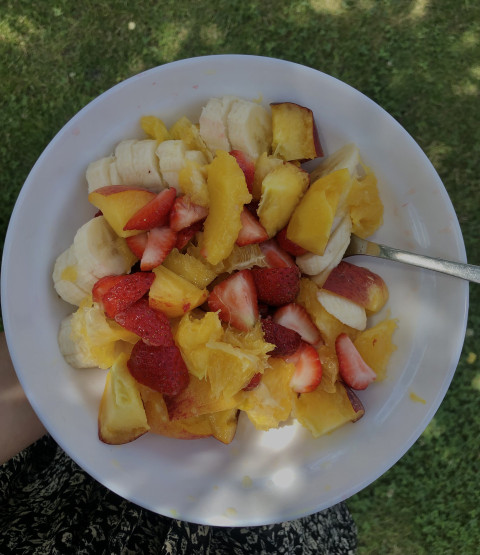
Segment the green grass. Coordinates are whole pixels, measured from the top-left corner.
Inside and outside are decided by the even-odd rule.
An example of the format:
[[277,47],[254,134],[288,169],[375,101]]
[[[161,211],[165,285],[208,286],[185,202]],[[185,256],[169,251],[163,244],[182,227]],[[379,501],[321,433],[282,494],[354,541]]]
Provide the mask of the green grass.
[[[380,1],[300,0],[210,2],[185,0],[154,2],[101,1],[0,1],[0,131],[0,236],[3,244],[6,228],[16,197],[34,162],[58,130],[86,103],[121,80],[151,67],[185,57],[219,53],[240,53],[266,55],[295,61],[324,71],[356,87],[389,111],[414,137],[433,162],[452,198],[464,235],[469,261],[480,265],[478,246],[480,194],[479,166],[480,152],[480,4],[475,0],[388,0]],[[458,370],[448,394],[429,428],[401,461],[376,482],[348,501],[359,528],[360,554],[477,554],[480,541],[480,489],[478,485],[480,442],[480,372],[478,360],[472,363],[468,353],[480,353],[479,286],[471,286],[471,305],[467,337]]]

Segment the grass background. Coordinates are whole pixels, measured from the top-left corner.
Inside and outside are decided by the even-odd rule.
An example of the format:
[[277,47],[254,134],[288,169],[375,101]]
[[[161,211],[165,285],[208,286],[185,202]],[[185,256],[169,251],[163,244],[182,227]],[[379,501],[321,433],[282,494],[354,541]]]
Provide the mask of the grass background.
[[[324,71],[357,88],[390,112],[420,144],[435,166],[453,201],[464,235],[469,261],[480,265],[478,245],[480,196],[479,164],[480,154],[480,3],[476,0],[281,0],[212,2],[184,0],[166,0],[158,3],[96,0],[59,1],[0,0],[0,238],[3,243],[9,218],[19,190],[37,158],[59,129],[85,104],[116,83],[146,69],[181,58],[218,53],[238,53],[264,55],[290,60]],[[479,286],[470,285],[471,307],[464,349],[451,388],[431,424],[410,451],[380,479],[347,501],[359,528],[359,555],[393,554],[477,554],[480,546],[480,521],[478,473],[480,469],[480,368],[475,356],[480,351]]]

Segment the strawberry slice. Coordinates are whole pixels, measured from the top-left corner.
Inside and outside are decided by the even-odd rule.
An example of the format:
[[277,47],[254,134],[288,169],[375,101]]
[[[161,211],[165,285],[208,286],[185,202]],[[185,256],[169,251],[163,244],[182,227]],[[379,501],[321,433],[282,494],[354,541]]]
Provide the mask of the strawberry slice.
[[148,230],[168,224],[169,214],[176,197],[176,189],[172,187],[163,190],[147,204],[141,208],[128,220],[123,229],[126,230]]
[[148,232],[147,242],[142,256],[141,258],[140,267],[142,271],[149,271],[161,264],[169,253],[175,246],[177,234],[167,226],[162,227],[154,228]]
[[188,386],[189,380],[188,370],[182,358],[180,351],[176,345],[162,346],[147,345],[144,341],[140,340],[134,346],[127,364],[129,370],[131,374],[138,382],[151,388],[167,396],[175,396]]
[[150,288],[155,278],[154,274],[150,272],[136,272],[131,274],[118,276],[107,276],[102,278],[96,282],[92,289],[92,297],[94,301],[101,304],[106,315],[110,318],[114,318],[116,314],[124,310],[129,306],[144,296]]
[[208,298],[208,304],[209,310],[214,312],[219,311],[219,316],[222,320],[243,331],[248,331],[254,326],[259,316],[258,309],[257,294],[251,270],[247,269],[234,273],[214,287]]
[[257,296],[258,300],[272,306],[280,306],[294,301],[300,289],[300,274],[297,267],[285,267],[281,268],[253,268],[252,273],[257,291]]
[[245,176],[247,187],[251,194],[252,190],[255,172],[255,163],[253,159],[246,153],[240,150],[233,150],[228,153],[233,156],[234,156],[239,166],[242,170]]
[[188,243],[196,234],[197,232],[201,231],[203,224],[203,220],[194,223],[187,227],[180,230],[177,234],[176,247],[178,250],[182,250]]
[[265,341],[275,345],[275,349],[267,353],[271,356],[289,356],[296,352],[302,341],[301,336],[295,331],[285,327],[273,321],[272,317],[268,317],[262,320],[262,328]]
[[128,247],[137,258],[140,259],[142,258],[147,242],[147,238],[148,236],[147,231],[133,236],[130,236],[125,239]]
[[266,231],[259,221],[257,217],[252,214],[250,210],[245,207],[240,215],[242,227],[237,238],[236,243],[239,246],[244,246],[249,244],[260,243],[269,239]]
[[351,339],[347,334],[343,333],[336,338],[335,347],[339,365],[339,373],[346,385],[356,390],[363,390],[372,382],[376,379],[376,374],[366,363],[361,356]]
[[288,225],[284,227],[284,228],[277,233],[275,237],[278,244],[280,248],[281,248],[289,254],[293,256],[299,256],[308,252],[308,251],[299,245],[287,238],[286,234]]
[[273,239],[268,239],[270,240],[260,243],[259,245],[269,267],[296,267],[295,261],[293,259],[286,251],[279,247],[278,243]]
[[149,306],[148,298],[143,297],[129,306],[124,310],[116,314],[114,319],[119,324],[126,329],[138,335],[146,344],[156,346],[164,346],[173,345],[174,341],[168,317],[163,312],[155,310]]
[[176,198],[174,203],[170,212],[170,227],[173,231],[177,232],[189,226],[194,223],[205,219],[208,214],[208,209],[192,202],[188,195],[183,195]]
[[295,303],[289,303],[277,309],[273,316],[273,321],[298,332],[304,341],[312,345],[316,345],[323,340],[318,329],[305,309],[301,306]]
[[290,382],[290,387],[297,393],[307,393],[315,390],[318,386],[322,377],[322,365],[318,354],[315,348],[311,345],[302,341],[296,352],[288,357],[284,357],[286,361],[295,365],[295,370]]

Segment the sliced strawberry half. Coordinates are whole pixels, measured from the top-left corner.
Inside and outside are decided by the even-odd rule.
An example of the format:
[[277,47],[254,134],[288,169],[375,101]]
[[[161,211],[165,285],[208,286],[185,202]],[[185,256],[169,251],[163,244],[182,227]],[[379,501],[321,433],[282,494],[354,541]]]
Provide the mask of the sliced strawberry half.
[[148,235],[147,232],[143,232],[136,235],[130,236],[125,239],[128,247],[135,256],[139,259],[141,259],[143,255],[147,243],[147,239]]
[[176,232],[188,227],[194,223],[205,219],[208,214],[208,209],[192,202],[190,197],[187,195],[183,195],[176,198],[171,209],[169,223],[171,229]]
[[299,245],[287,238],[286,234],[287,230],[287,226],[286,226],[276,234],[275,238],[280,248],[281,248],[289,254],[293,256],[299,256],[308,252],[308,251]]
[[115,321],[126,329],[138,335],[146,344],[156,346],[164,346],[173,345],[174,341],[168,317],[163,312],[155,310],[149,306],[148,298],[143,297],[115,315]]
[[311,345],[302,341],[296,352],[288,357],[284,357],[286,361],[295,365],[295,370],[290,382],[290,387],[297,393],[307,393],[315,390],[320,383],[322,376],[322,365],[318,354],[315,348]]
[[219,316],[222,320],[243,331],[248,331],[254,326],[259,317],[257,295],[254,281],[250,269],[244,269],[233,274],[215,286],[208,297],[208,306],[210,311],[219,311]]
[[237,246],[244,246],[250,244],[259,243],[268,240],[268,234],[256,216],[252,214],[250,210],[245,207],[244,208],[240,216],[242,226],[236,241]]
[[305,309],[296,303],[289,303],[277,309],[273,316],[273,320],[277,323],[282,325],[290,329],[297,331],[305,342],[314,345],[319,344],[322,340],[320,333],[318,329]]
[[148,232],[147,242],[141,259],[140,266],[142,271],[149,271],[161,264],[169,253],[175,246],[177,237],[177,234],[167,226],[154,228]]
[[127,363],[128,368],[131,374],[138,382],[151,388],[167,396],[175,396],[188,386],[189,380],[189,373],[181,355],[180,351],[176,345],[164,346],[155,346],[146,344],[144,341],[140,340],[133,347],[130,358]]
[[343,333],[336,338],[335,347],[339,365],[339,372],[341,377],[345,384],[353,389],[358,390],[366,389],[368,385],[376,379],[376,374],[366,363],[361,356],[351,339],[347,334]]
[[202,230],[203,224],[203,220],[194,223],[187,227],[180,230],[177,234],[176,245],[175,245],[177,249],[182,250],[188,243],[196,234],[198,232]]
[[155,278],[154,274],[150,272],[136,272],[131,274],[118,276],[107,276],[97,281],[92,289],[92,297],[94,301],[101,304],[106,315],[110,318],[114,318],[116,314],[124,310],[129,306],[144,296],[150,288]]
[[168,224],[169,214],[176,197],[176,189],[172,187],[163,190],[147,204],[141,208],[128,220],[123,229],[126,230],[148,230]]
[[233,156],[234,156],[239,166],[242,170],[245,176],[247,187],[250,193],[252,192],[253,183],[255,174],[255,163],[253,159],[246,153],[240,150],[233,150],[228,153]]
[[270,239],[266,241],[259,244],[261,250],[269,267],[296,267],[295,262],[291,255],[284,250],[280,248],[275,239]]
[[295,331],[285,327],[273,321],[272,317],[268,317],[262,320],[262,328],[264,335],[265,342],[275,345],[275,349],[267,353],[271,356],[289,356],[296,352],[302,341],[301,336]]
[[300,289],[300,274],[297,267],[284,267],[282,268],[253,268],[252,273],[257,291],[258,300],[272,306],[281,306],[294,301]]

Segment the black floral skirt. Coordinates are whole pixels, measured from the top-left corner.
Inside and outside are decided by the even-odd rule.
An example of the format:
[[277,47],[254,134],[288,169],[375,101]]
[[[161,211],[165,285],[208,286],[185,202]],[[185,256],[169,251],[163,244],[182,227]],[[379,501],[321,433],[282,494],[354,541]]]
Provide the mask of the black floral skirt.
[[304,518],[273,525],[225,528],[193,524],[155,514],[123,499],[100,484],[79,468],[47,434],[0,467],[0,554],[5,555],[11,553],[59,554],[64,555],[71,554],[161,554],[258,555],[262,554],[343,555],[355,553],[357,540],[355,524],[345,504],[341,503],[329,509]]

